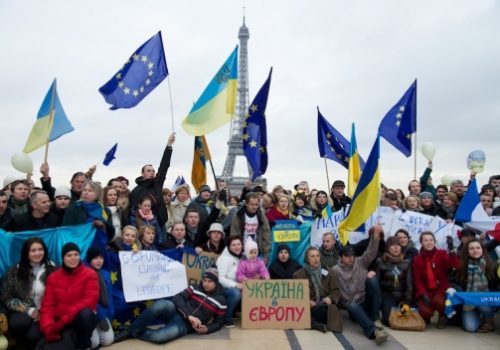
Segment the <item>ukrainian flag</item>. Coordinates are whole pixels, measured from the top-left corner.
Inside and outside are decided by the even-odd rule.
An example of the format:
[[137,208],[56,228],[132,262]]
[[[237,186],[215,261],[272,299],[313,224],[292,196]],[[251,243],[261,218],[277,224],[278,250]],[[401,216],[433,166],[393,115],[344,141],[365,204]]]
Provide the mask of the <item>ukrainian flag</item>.
[[74,130],[63,109],[57,93],[56,79],[55,78],[41,106],[37,116],[37,119],[33,127],[23,150],[24,153],[29,153],[41,147],[65,134]]
[[234,50],[209,84],[182,123],[183,129],[189,134],[195,136],[205,135],[227,123],[232,119],[234,112],[236,100],[238,70],[237,59],[238,45]]
[[339,238],[343,245],[347,244],[349,240],[349,233],[356,230],[359,227],[371,216],[378,206],[379,202],[380,175],[379,166],[380,151],[379,142],[379,135],[377,137],[359,181],[347,216],[338,226]]
[[354,194],[362,172],[364,164],[360,158],[357,147],[355,132],[355,125],[353,122],[351,134],[350,153],[348,171],[348,196],[352,197]]
[[195,142],[194,155],[192,167],[191,181],[194,187],[197,192],[201,187],[207,183],[206,161],[212,159],[206,142],[205,136],[195,136]]

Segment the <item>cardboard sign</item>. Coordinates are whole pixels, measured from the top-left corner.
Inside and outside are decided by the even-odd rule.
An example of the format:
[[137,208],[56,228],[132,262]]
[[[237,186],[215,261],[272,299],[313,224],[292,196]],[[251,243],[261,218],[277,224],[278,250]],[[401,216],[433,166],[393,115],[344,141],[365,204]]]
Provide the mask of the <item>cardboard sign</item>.
[[309,329],[311,324],[310,306],[309,299],[309,282],[306,280],[284,279],[286,280],[247,280],[243,282],[242,297],[242,328],[247,329]]
[[184,252],[182,260],[182,264],[186,267],[186,273],[187,281],[188,285],[197,284],[201,282],[204,271],[208,268],[215,266],[218,255],[214,253],[203,252],[198,255],[195,255]]
[[297,242],[301,241],[300,228],[296,220],[278,220],[276,224],[273,228],[273,242],[282,243],[293,242]]
[[186,269],[182,264],[156,251],[140,251],[136,253],[124,251],[119,251],[124,298],[128,302],[157,299],[172,296],[182,291],[187,288],[186,277]]

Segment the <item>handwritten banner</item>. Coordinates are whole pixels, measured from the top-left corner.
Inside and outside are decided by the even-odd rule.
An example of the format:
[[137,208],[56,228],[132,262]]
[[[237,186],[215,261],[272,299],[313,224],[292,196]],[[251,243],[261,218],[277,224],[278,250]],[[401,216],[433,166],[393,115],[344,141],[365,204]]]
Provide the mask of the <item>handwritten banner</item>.
[[197,284],[201,282],[204,271],[209,268],[215,266],[218,255],[213,253],[203,252],[198,255],[187,253],[189,252],[184,252],[182,262],[186,269],[187,281],[188,285]]
[[128,302],[157,299],[172,296],[187,288],[186,268],[182,264],[156,251],[140,251],[136,253],[120,251],[119,256],[124,295],[126,302]]
[[301,240],[300,229],[297,220],[279,220],[273,228],[273,241],[279,243],[298,242]]
[[313,221],[311,228],[310,242],[311,246],[320,247],[322,244],[322,238],[324,233],[328,232],[332,232],[337,240],[338,238],[338,233],[337,228],[340,222],[345,218],[345,214],[344,210],[340,210],[332,213],[329,218],[325,219],[321,217],[318,218]]
[[311,320],[310,312],[309,293],[309,284],[307,280],[293,280],[247,280],[243,282],[242,297],[242,328],[247,329],[309,329]]

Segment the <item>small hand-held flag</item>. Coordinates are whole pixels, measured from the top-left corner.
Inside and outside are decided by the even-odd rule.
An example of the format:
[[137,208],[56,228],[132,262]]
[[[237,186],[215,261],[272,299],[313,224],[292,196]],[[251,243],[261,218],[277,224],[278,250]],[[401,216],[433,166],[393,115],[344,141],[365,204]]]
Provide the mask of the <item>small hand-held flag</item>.
[[115,145],[107,152],[103,161],[103,165],[108,166],[111,162],[112,160],[116,159],[115,154],[116,153],[118,144],[116,142]]
[[243,148],[244,154],[252,169],[252,181],[265,173],[268,164],[267,141],[267,132],[265,115],[272,72],[272,67],[271,69],[268,78],[259,91],[249,108],[248,112],[245,116],[243,124],[242,136],[243,140]]
[[161,32],[158,32],[134,52],[119,71],[103,86],[99,90],[107,102],[112,105],[109,109],[129,108],[134,107],[158,85],[164,80],[168,73],[162,41]]
[[65,134],[74,130],[64,111],[57,92],[57,87],[56,80],[55,78],[43,101],[38,113],[36,122],[33,127],[23,150],[24,153],[29,153],[43,146]]
[[411,156],[411,135],[416,132],[417,128],[416,122],[417,110],[417,82],[416,79],[396,105],[394,105],[384,117],[379,127],[379,134],[407,157]]
[[235,107],[237,87],[238,69],[237,59],[238,47],[236,47],[231,54],[205,89],[202,94],[191,109],[187,117],[183,120],[182,125],[183,129],[189,134],[195,136],[205,135],[209,133],[230,121],[233,116]]

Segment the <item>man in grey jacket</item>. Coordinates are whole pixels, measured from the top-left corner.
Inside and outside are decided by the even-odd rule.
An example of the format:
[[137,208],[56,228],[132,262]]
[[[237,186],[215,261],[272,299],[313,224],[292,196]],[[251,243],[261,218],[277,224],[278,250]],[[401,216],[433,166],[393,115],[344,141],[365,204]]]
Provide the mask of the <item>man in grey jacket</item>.
[[379,317],[380,303],[380,288],[373,288],[369,294],[366,293],[366,286],[367,278],[369,278],[371,283],[376,282],[373,272],[368,273],[368,267],[376,257],[379,243],[381,238],[382,230],[382,226],[378,225],[370,229],[370,234],[371,238],[367,250],[359,257],[355,257],[353,248],[349,245],[343,246],[340,252],[340,262],[332,268],[334,278],[337,279],[341,294],[341,299],[340,303],[341,307],[347,310],[351,316],[362,328],[365,335],[370,339],[374,339],[378,345],[382,344],[387,339],[388,335],[386,331],[376,326],[374,322]]

